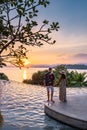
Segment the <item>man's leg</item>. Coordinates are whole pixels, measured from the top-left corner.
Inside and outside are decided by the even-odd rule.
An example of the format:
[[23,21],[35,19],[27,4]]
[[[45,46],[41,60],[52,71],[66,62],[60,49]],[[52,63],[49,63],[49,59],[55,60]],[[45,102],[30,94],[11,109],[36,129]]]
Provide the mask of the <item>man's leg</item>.
[[54,92],[54,88],[52,86],[51,89],[51,100],[54,104],[53,96]]
[[50,97],[49,93],[50,94],[49,90],[48,92],[47,90],[47,94],[48,100],[46,101],[49,101]]
[[47,86],[47,96],[48,100],[46,101],[50,101],[50,95],[49,86]]
[[53,91],[51,91],[51,101],[53,101]]

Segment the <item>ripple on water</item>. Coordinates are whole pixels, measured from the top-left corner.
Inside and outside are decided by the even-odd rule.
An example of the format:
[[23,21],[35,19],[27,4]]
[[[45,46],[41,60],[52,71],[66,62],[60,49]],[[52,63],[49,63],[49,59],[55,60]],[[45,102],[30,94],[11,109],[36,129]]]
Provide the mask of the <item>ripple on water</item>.
[[[16,82],[9,81],[9,82],[4,81],[0,81],[0,93],[1,113],[4,119],[3,128],[2,126],[3,130],[4,130],[6,125],[10,127],[9,128],[12,126],[15,126],[12,128],[21,128],[21,127],[27,130],[27,128],[33,128],[32,130],[35,128],[40,128],[43,130],[75,130],[75,129],[63,124],[56,121],[50,118],[46,115],[45,116],[44,109],[44,104],[46,100],[47,96],[46,94],[46,90],[45,88],[40,86],[28,85]],[[80,94],[87,93],[86,89],[84,88],[79,89],[77,88],[68,88],[67,90],[67,94],[70,95],[75,95]],[[55,95],[53,96],[57,97],[58,93],[58,88],[55,88]]]

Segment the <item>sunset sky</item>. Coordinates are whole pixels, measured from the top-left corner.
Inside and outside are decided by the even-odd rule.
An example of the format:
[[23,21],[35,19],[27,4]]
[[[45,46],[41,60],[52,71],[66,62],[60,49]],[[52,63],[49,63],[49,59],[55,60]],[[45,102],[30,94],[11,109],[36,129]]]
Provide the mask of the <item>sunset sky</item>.
[[54,21],[58,21],[60,26],[60,28],[58,32],[53,32],[52,37],[54,41],[55,38],[56,42],[55,45],[50,45],[46,44],[39,48],[40,47],[29,47],[30,52],[29,53],[29,57],[31,61],[32,64],[71,64],[86,63],[87,65],[87,0],[50,0],[50,4],[46,9],[44,8],[40,8],[39,12],[38,21],[40,23],[45,19],[47,19],[52,22]]

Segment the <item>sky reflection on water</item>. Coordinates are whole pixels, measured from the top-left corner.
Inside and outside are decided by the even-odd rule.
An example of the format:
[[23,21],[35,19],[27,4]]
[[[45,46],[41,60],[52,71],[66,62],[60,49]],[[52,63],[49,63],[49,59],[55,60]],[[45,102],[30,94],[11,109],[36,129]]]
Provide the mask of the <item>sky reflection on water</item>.
[[[44,109],[44,104],[46,101],[46,90],[44,87],[38,86],[28,85],[16,82],[8,81],[9,82],[4,81],[0,81],[0,101],[1,103],[0,108],[1,112],[0,115],[4,116],[1,125],[2,123],[2,130],[6,130],[7,127],[12,130],[14,129],[27,130],[31,130],[31,128],[36,130],[35,128],[42,130],[78,130],[74,128],[73,128],[56,121],[51,118],[49,118],[46,114],[45,116]],[[68,93],[66,94],[73,94],[71,95],[78,94],[78,89],[68,89]],[[79,91],[80,95],[82,92],[82,94],[86,92],[85,89],[85,88],[81,89]],[[56,97],[58,94],[58,88],[55,88],[55,93],[54,97]]]

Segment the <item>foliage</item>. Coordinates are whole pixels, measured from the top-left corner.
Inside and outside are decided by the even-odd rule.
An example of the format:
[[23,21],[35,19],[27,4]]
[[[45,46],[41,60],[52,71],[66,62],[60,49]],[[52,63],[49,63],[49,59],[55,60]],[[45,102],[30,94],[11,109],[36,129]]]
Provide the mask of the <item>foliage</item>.
[[75,71],[71,71],[70,74],[68,71],[67,78],[67,84],[68,86],[81,87],[87,86],[87,79],[86,81],[87,76],[85,72],[81,73],[76,72],[78,71],[73,72]]
[[[54,40],[53,42],[49,34],[51,34],[53,30],[58,31],[59,27],[59,23],[57,22],[49,23],[49,21],[48,20],[44,20],[42,23],[42,25],[37,31],[38,25],[39,27],[37,20],[34,18],[38,17],[38,13],[39,11],[38,7],[40,6],[47,7],[48,4],[49,6],[49,0],[0,0],[0,59],[2,59],[0,63],[1,64],[5,62],[9,62],[17,66],[23,66],[23,62],[22,59],[27,58],[26,52],[27,54],[28,50],[25,47],[25,45],[32,46],[40,46],[44,44],[44,43],[53,44],[57,41]],[[5,52],[7,53],[4,53]]]
[[30,79],[25,79],[24,78],[23,83],[32,84],[33,84],[32,80]]
[[9,80],[7,76],[3,73],[0,73],[0,79],[7,80]]
[[60,73],[63,69],[67,74],[67,70],[65,65],[60,65],[56,67],[53,72],[55,77],[55,86],[59,85],[58,84],[58,82],[60,77]]
[[[78,73],[76,70],[75,72],[73,71],[69,72],[64,65],[59,65],[61,66],[56,66],[58,67],[54,68],[53,73],[55,76],[55,86],[58,86],[58,82],[60,77],[60,71],[63,70],[66,72],[67,86],[68,87],[84,87],[85,86],[86,88],[87,84],[87,74],[85,72],[81,73]],[[32,75],[32,79],[30,80],[29,81],[28,79],[22,82],[27,83],[39,85],[43,85],[43,82],[44,76],[47,71],[48,70],[43,70],[45,71],[39,71],[35,73]]]
[[[43,71],[39,71],[35,73],[32,75],[32,79],[30,80],[25,80],[22,82],[27,83],[39,85],[43,85],[43,82],[44,76],[47,72],[49,70],[45,70]],[[54,68],[53,73],[55,76],[55,86],[57,86],[59,77],[60,77],[60,73],[58,73],[62,70],[63,70],[67,71],[65,66],[63,65],[59,65],[61,66],[56,66],[58,67]]]
[[35,84],[39,85],[43,85],[43,82],[44,76],[47,71],[46,70],[44,71],[38,71],[38,72],[33,74],[32,77],[32,83]]
[[26,83],[39,85],[43,85],[43,82],[44,76],[47,71],[48,70],[43,70],[45,71],[39,71],[37,72],[32,75],[32,79],[27,80],[29,79],[23,81],[23,83]]
[[0,67],[6,66],[7,65],[3,62],[3,58],[0,58]]

